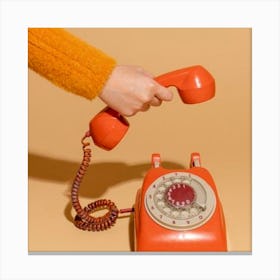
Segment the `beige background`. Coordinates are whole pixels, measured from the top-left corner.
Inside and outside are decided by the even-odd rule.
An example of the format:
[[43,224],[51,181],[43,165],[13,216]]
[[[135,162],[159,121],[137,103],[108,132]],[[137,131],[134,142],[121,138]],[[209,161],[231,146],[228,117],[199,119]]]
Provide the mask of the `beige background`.
[[[113,150],[109,152],[97,148],[93,149],[93,160],[81,188],[81,201],[83,205],[100,198],[107,198],[113,200],[119,208],[131,207],[134,202],[137,189],[141,186],[143,177],[150,166],[150,155],[155,152],[161,153],[163,165],[169,168],[188,166],[190,152],[197,151],[201,153],[202,163],[213,175],[218,189],[224,210],[227,228],[229,251],[251,251],[251,29],[183,29],[153,29],[101,29],[87,28],[89,29],[67,29],[71,32],[116,58],[119,64],[130,64],[139,65],[156,75],[192,65],[200,64],[207,68],[215,77],[217,86],[216,97],[209,102],[193,105],[184,105],[176,94],[173,101],[130,118],[130,129],[124,140]],[[74,213],[71,207],[70,198],[71,184],[82,157],[80,139],[87,130],[90,119],[105,106],[98,98],[91,102],[76,95],[67,93],[33,72],[29,70],[29,221],[29,251],[131,251],[133,247],[133,218],[120,218],[111,230],[97,233],[80,231],[73,226],[72,221]]]

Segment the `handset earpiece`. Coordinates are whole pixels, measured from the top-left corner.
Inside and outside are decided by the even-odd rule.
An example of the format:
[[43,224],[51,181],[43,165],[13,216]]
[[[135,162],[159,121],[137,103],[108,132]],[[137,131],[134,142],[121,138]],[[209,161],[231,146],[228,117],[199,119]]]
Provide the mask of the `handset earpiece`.
[[[206,69],[199,65],[173,71],[159,76],[154,79],[163,86],[167,87],[172,86],[176,87],[183,102],[187,104],[192,104],[204,102],[214,97],[215,93],[215,81],[213,77]],[[101,148],[108,150],[112,149],[122,140],[128,129],[129,125],[128,121],[119,113],[108,107],[106,107],[93,118],[90,123],[90,133],[94,143]]]
[[182,101],[186,104],[192,104],[204,102],[214,97],[215,93],[215,81],[213,77],[206,69],[199,65],[173,71],[162,75],[154,79],[163,86],[167,87],[172,86],[176,87],[178,91]]

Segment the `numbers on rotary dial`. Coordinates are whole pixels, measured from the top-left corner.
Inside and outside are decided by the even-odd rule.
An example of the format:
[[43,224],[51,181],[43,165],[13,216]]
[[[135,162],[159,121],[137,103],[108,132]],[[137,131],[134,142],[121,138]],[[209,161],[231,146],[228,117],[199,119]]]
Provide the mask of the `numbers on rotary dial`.
[[146,193],[145,206],[149,214],[154,221],[163,226],[168,228],[180,230],[193,229],[207,222],[214,212],[216,203],[216,201],[214,193],[210,186],[200,177],[190,173],[184,172],[176,172],[174,173],[170,173],[160,177],[151,184]]

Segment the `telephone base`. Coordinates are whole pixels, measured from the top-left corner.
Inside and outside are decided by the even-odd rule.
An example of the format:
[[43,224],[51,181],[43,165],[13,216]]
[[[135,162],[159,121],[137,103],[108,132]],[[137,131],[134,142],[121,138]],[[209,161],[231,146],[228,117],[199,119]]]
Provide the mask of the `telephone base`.
[[169,170],[160,166],[160,156],[157,154],[152,155],[152,167],[148,172],[145,177],[142,188],[138,190],[136,197],[135,210],[135,242],[134,246],[136,251],[197,252],[223,252],[227,251],[226,231],[223,210],[214,181],[208,170],[200,166],[200,155],[194,152],[191,156],[190,169]]

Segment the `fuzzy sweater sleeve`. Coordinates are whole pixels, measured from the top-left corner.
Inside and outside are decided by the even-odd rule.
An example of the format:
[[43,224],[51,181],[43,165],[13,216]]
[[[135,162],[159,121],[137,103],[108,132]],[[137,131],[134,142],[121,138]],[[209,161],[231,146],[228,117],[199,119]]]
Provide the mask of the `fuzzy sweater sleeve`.
[[96,48],[79,39],[63,29],[51,28],[28,28],[28,66],[36,72],[67,91],[75,93],[88,99],[92,99],[100,93],[104,85],[116,64],[115,60]]

